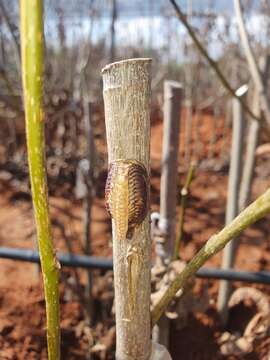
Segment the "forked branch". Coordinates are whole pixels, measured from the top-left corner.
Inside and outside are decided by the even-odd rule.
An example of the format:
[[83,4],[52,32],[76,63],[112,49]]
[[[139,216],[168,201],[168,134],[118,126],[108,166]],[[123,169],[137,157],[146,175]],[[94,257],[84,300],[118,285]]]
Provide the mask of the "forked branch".
[[175,10],[177,16],[188,32],[190,36],[194,42],[196,46],[202,55],[207,61],[211,68],[212,68],[223,85],[232,97],[236,98],[242,105],[244,110],[254,119],[258,121],[263,120],[255,114],[253,112],[248,106],[244,100],[235,93],[235,89],[232,88],[230,84],[226,79],[224,75],[220,69],[217,63],[212,59],[203,45],[196,35],[190,24],[187,22],[185,14],[181,10],[177,4],[175,0],[169,0],[173,6]]

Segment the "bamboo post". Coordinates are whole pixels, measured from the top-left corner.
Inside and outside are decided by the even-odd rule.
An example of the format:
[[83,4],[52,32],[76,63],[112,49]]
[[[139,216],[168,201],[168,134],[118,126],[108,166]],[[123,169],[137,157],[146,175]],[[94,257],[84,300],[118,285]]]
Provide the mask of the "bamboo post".
[[[162,242],[156,241],[156,248],[157,260],[162,262],[168,263],[173,254],[175,239],[175,221],[176,215],[177,193],[178,160],[179,140],[180,115],[182,92],[182,87],[180,83],[173,81],[164,81],[164,122],[161,173],[160,208],[160,216],[158,226],[161,235]],[[153,339],[168,348],[169,344],[169,320],[164,315],[160,320],[158,325],[153,330]]]
[[[246,207],[249,201],[250,197],[251,187],[253,178],[255,162],[255,154],[259,139],[259,135],[261,126],[257,121],[251,118],[249,128],[247,140],[246,158],[244,164],[242,180],[239,197],[239,209],[241,210]],[[269,55],[260,59],[259,64],[260,70],[263,76],[264,82],[264,86],[266,86],[268,77],[268,73],[270,64],[270,57]],[[252,105],[253,112],[258,116],[262,115],[261,114],[261,108],[260,103],[259,90],[255,87],[253,100]]]
[[220,154],[221,161],[222,163],[226,162],[228,150],[229,133],[232,115],[231,117],[232,110],[231,107],[231,99],[229,99],[226,104],[225,116],[223,130],[222,143],[222,147],[220,151],[221,156]]
[[[228,192],[227,199],[226,218],[225,223],[228,224],[235,218],[239,211],[238,206],[240,183],[241,179],[244,136],[244,125],[243,110],[240,102],[233,98],[232,100],[233,112],[233,129],[231,150],[231,154],[229,175]],[[228,309],[227,305],[231,290],[231,284],[227,281],[223,280],[220,283],[217,306],[223,323],[226,323],[228,314]],[[232,267],[234,263],[237,243],[235,238],[226,247],[223,253],[222,264],[222,269],[228,269]],[[246,92],[245,85],[237,90],[238,93],[242,95],[242,90]]]
[[48,360],[60,360],[60,336],[59,313],[59,291],[58,287],[59,275],[59,264],[56,258],[53,244],[50,219],[49,215],[48,194],[46,173],[45,152],[44,117],[42,102],[43,98],[43,89],[42,87],[43,77],[43,0],[21,0],[20,5],[21,38],[22,60],[22,71],[27,141],[28,160],[34,211],[43,279],[45,295],[47,326]]
[[[245,208],[249,202],[252,182],[254,171],[255,159],[255,155],[258,143],[261,124],[255,120],[251,119],[248,132],[247,139],[246,152],[246,156],[243,168],[243,173],[241,185],[239,192],[239,211]],[[260,115],[260,102],[258,94],[255,89],[252,108],[254,113]]]
[[258,63],[253,50],[251,47],[246,27],[243,16],[243,11],[240,0],[234,0],[234,5],[236,20],[239,32],[241,44],[243,47],[244,52],[249,68],[251,77],[258,92],[260,99],[260,104],[263,111],[264,117],[266,122],[269,127],[270,124],[270,104],[267,93],[267,87],[263,80],[262,75],[259,68]]
[[178,160],[179,140],[180,116],[182,93],[182,87],[180,83],[173,81],[165,81],[164,86],[164,125],[162,154],[161,173],[160,206],[160,213],[159,228],[164,236],[164,243],[162,244],[164,251],[159,253],[163,254],[163,261],[168,262],[173,253],[175,238],[175,220],[176,216],[177,194]]
[[[123,238],[114,217],[112,222],[113,228],[113,248],[116,322],[116,360],[141,360],[148,359],[151,351],[150,300],[150,257],[151,249],[149,211],[147,215],[142,223],[136,227],[131,239]],[[102,71],[104,88],[103,92],[104,98],[107,141],[109,163],[113,164],[117,160],[125,160],[138,161],[144,165],[148,174],[150,169],[149,165],[150,141],[150,75],[151,59],[130,59],[107,65]],[[128,210],[121,201],[121,197],[116,192],[116,198],[113,199],[115,206],[124,209],[124,216],[128,216]],[[120,192],[123,190],[117,186]],[[125,221],[124,217],[121,221]]]
[[[84,120],[85,128],[87,139],[87,149],[86,154],[88,167],[86,170],[86,175],[85,180],[86,190],[85,195],[83,201],[83,241],[84,251],[85,255],[92,255],[91,226],[91,222],[92,208],[94,189],[94,175],[95,153],[95,149],[93,129],[92,119],[91,112],[91,103],[86,99],[84,99]],[[87,281],[85,289],[85,295],[90,325],[92,322],[93,317],[92,284],[92,273],[89,269],[87,272]]]

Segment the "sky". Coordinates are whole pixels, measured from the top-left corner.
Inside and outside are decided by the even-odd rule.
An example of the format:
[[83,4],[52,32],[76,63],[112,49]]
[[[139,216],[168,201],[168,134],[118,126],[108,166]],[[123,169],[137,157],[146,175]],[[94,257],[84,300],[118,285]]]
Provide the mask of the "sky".
[[[143,14],[149,17],[149,12],[153,15],[158,15],[167,8],[167,9],[171,7],[169,0],[117,0],[117,5],[119,16],[131,17]],[[214,11],[218,12],[223,11],[230,13],[233,11],[233,0],[177,0],[177,2],[182,9],[186,9],[188,1],[190,3],[195,11],[205,11],[210,8]],[[78,6],[78,4],[86,9],[89,8],[89,4],[93,3],[98,5],[104,16],[110,16],[110,0],[58,0],[57,4],[64,5],[65,9],[72,14]],[[46,7],[55,6],[55,0],[45,0]],[[259,4],[260,0],[253,0],[254,8]]]
[[[184,60],[184,45],[185,41],[189,41],[186,31],[177,18],[175,18],[173,9],[168,0],[117,0],[118,10],[118,17],[115,25],[116,31],[116,45],[127,46],[137,46],[141,44],[154,49],[166,49],[170,48],[170,55],[180,62]],[[217,14],[216,23],[217,32],[212,34],[209,50],[212,56],[217,59],[223,49],[217,34],[222,34],[225,30],[225,16],[229,16],[233,23],[235,23],[233,8],[233,0],[180,0],[178,3],[183,11],[187,10],[188,3],[192,6],[193,12],[206,11],[208,10]],[[64,11],[64,18],[66,19],[67,39],[68,44],[76,43],[80,39],[88,40],[91,24],[89,18],[88,12],[90,0],[70,0],[65,2]],[[99,18],[93,22],[92,41],[96,42],[104,37],[109,43],[110,15],[110,8],[108,0],[95,0],[94,4],[98,4]],[[265,20],[263,15],[256,13],[256,5],[247,20],[247,28],[258,40],[265,41],[265,34],[263,25]],[[51,4],[51,8],[56,7],[52,0],[46,0],[47,7],[45,22],[45,34],[47,39],[51,41],[57,46],[57,31],[55,31],[56,23],[55,19],[48,9],[48,5]],[[84,16],[78,16],[71,10],[76,8],[78,2],[82,2],[83,6],[86,6],[85,11],[80,13]],[[237,42],[238,38],[237,26],[233,26],[230,35],[232,41]],[[200,29],[201,25],[199,19],[194,17],[191,19],[192,25]],[[162,16],[165,12],[169,15],[166,17]],[[254,1],[255,6],[259,1]],[[59,0],[60,5],[62,0]]]

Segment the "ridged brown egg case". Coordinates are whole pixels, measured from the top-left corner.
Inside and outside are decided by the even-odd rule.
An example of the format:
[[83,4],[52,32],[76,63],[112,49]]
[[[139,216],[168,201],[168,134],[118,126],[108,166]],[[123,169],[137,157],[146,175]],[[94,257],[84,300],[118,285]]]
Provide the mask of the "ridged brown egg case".
[[149,205],[149,177],[145,166],[140,162],[136,160],[116,160],[110,164],[106,184],[105,191],[106,207],[110,215],[114,221],[117,235],[120,239],[126,238],[131,239],[135,228],[142,223],[148,213]]

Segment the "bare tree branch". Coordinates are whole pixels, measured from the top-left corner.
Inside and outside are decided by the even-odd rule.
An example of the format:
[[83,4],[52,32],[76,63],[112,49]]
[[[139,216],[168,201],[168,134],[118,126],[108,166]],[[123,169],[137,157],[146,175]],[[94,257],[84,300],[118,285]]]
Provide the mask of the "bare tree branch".
[[198,49],[203,56],[207,61],[218,77],[223,85],[232,96],[237,99],[242,105],[244,110],[255,120],[262,121],[262,119],[256,115],[255,115],[242,98],[236,95],[235,91],[227,80],[215,61],[210,57],[207,51],[200,41],[196,35],[194,31],[186,19],[186,17],[177,4],[175,0],[169,0],[174,8],[178,18],[185,27]]
[[20,68],[21,57],[20,54],[20,45],[19,40],[16,35],[14,29],[14,25],[11,21],[7,11],[4,5],[3,1],[0,1],[0,7],[1,13],[6,24],[10,32],[13,42],[14,49],[16,54],[16,60],[18,68],[19,70]]

